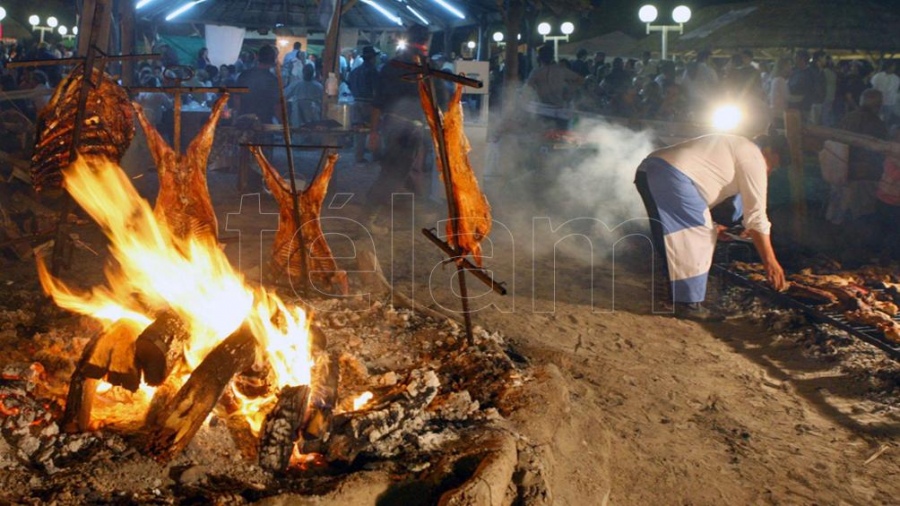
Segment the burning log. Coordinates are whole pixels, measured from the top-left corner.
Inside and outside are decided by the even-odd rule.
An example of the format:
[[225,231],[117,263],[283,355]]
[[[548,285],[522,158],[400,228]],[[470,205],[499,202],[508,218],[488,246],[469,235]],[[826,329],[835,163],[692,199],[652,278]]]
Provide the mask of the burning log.
[[276,406],[266,416],[260,440],[259,463],[262,468],[277,473],[284,472],[289,465],[295,442],[299,436],[300,428],[307,410],[310,392],[309,385],[284,387],[279,393]]
[[84,350],[81,358],[71,378],[62,425],[69,432],[88,430],[90,415],[98,379],[104,378],[113,385],[119,385],[131,391],[136,391],[140,384],[140,374],[135,364],[135,341],[141,331],[140,324],[131,320],[123,319],[116,322],[108,329],[92,338]]
[[166,461],[184,449],[199,429],[207,416],[215,406],[227,385],[235,374],[250,367],[255,360],[257,343],[252,333],[247,325],[243,325],[212,350],[192,373],[188,380],[171,401],[162,409],[148,415],[145,425],[148,436],[147,449],[153,457],[160,461]]
[[394,455],[403,442],[403,426],[421,424],[420,415],[437,395],[440,388],[440,382],[434,371],[425,371],[415,370],[411,375],[409,382],[396,388],[380,399],[378,406],[363,414],[356,412],[344,413],[334,416],[332,429],[327,441],[326,458],[329,462],[337,462],[352,463],[361,452],[384,457]]
[[190,334],[183,320],[174,312],[169,309],[159,314],[155,321],[148,326],[138,337],[135,344],[135,360],[142,369],[144,380],[148,385],[159,386],[166,380],[183,357],[184,345],[190,338]]

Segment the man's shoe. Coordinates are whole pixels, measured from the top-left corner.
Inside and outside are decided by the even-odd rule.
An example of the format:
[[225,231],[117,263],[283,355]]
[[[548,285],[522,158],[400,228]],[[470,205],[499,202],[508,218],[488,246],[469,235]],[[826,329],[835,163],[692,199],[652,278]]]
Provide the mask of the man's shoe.
[[699,303],[675,303],[675,309],[674,314],[676,318],[696,321],[701,322],[720,322],[725,320],[725,315],[720,312],[705,307]]

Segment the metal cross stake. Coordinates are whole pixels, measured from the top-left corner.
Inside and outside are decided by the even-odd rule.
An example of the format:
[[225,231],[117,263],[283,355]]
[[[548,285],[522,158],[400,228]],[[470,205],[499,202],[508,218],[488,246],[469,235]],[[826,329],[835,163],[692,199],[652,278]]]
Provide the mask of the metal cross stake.
[[[389,61],[391,65],[411,71],[417,78],[421,79],[430,97],[431,111],[427,111],[434,120],[434,128],[433,137],[436,141],[437,155],[440,161],[450,222],[454,237],[459,237],[460,216],[453,195],[454,185],[443,131],[443,116],[438,104],[436,89],[434,85],[434,79],[445,80],[472,87],[479,88],[483,86],[482,82],[456,74],[431,68],[419,58],[417,63],[408,63],[396,60]],[[439,239],[431,230],[423,229],[423,234],[445,252],[456,265],[467,344],[474,345],[474,339],[468,301],[465,273],[469,271],[496,292],[502,295],[506,294],[506,290],[500,283],[496,283],[486,272],[469,262],[464,251],[459,248]]]

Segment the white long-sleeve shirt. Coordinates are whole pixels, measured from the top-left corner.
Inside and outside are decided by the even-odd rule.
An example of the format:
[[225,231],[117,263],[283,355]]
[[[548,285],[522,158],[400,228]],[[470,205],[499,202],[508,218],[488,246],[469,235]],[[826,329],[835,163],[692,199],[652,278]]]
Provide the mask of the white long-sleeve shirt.
[[654,151],[649,156],[663,159],[691,179],[708,205],[712,207],[735,195],[740,194],[743,205],[743,224],[746,229],[766,234],[770,233],[771,226],[766,213],[766,205],[768,174],[767,164],[758,146],[752,140],[736,135],[712,134],[693,139]]

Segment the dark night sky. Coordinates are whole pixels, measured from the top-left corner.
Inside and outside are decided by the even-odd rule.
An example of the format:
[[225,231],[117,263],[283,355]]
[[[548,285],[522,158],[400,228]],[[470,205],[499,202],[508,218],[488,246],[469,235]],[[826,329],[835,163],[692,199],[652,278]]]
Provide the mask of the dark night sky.
[[[591,27],[589,34],[577,28],[575,40],[582,38],[579,34],[583,34],[585,38],[620,30],[633,36],[641,36],[645,35],[643,24],[638,20],[637,13],[641,5],[652,4],[658,8],[660,19],[668,19],[669,14],[673,8],[679,5],[686,5],[695,11],[705,6],[735,3],[742,3],[747,0],[612,0],[592,0],[593,10],[590,14]],[[873,3],[883,5],[885,9],[897,9],[900,5],[900,0],[867,0]],[[828,3],[827,0],[820,0],[824,3]]]

